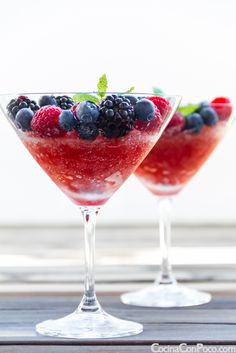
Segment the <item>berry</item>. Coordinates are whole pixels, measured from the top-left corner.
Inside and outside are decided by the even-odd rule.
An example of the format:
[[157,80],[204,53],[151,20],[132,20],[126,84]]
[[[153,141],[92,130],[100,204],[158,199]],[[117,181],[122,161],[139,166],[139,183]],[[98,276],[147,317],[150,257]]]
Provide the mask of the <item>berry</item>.
[[186,120],[180,112],[176,112],[173,116],[171,120],[167,126],[167,129],[171,128],[175,128],[181,131],[185,126]]
[[209,103],[206,101],[202,101],[200,104],[199,108],[194,112],[199,113],[200,113],[200,112],[202,108],[206,108],[209,107]]
[[72,111],[70,110],[63,110],[60,114],[58,119],[59,125],[62,130],[67,131],[65,132],[71,131],[78,126],[78,123]]
[[37,111],[33,118],[31,122],[31,127],[33,131],[39,133],[41,136],[46,137],[57,137],[61,136],[65,133],[64,132],[60,127],[58,121],[59,116],[61,112],[61,108],[54,106],[44,106]]
[[186,123],[185,128],[192,131],[194,133],[199,133],[203,127],[204,123],[202,118],[200,114],[196,113],[194,113],[190,115],[186,118]]
[[228,120],[231,115],[233,109],[232,104],[229,98],[223,97],[217,97],[210,103],[211,107],[217,112],[218,116],[221,120]]
[[153,120],[155,116],[155,106],[150,100],[146,99],[140,99],[135,105],[134,107],[135,117],[137,120],[148,121],[146,122]]
[[166,118],[170,111],[171,107],[170,108],[170,103],[165,98],[158,96],[154,96],[146,98],[148,99],[154,103],[154,104],[159,110],[162,116],[162,118]]
[[78,103],[74,104],[71,108],[71,110],[75,116],[76,117],[77,117],[76,110],[77,108],[80,103],[79,101]]
[[56,99],[57,104],[60,108],[64,110],[71,109],[74,104],[73,100],[69,97],[65,95],[63,96],[57,96]]
[[14,120],[18,111],[24,108],[29,108],[35,113],[39,108],[35,101],[31,100],[26,96],[19,96],[18,98],[14,99],[11,100],[7,106],[7,110],[9,115],[12,120]]
[[48,105],[57,105],[57,103],[56,99],[52,94],[51,96],[47,95],[44,95],[40,97],[39,100],[39,105],[40,107]]
[[130,101],[130,102],[133,106],[137,103],[138,99],[133,95],[125,95],[124,97]]
[[17,113],[15,119],[15,123],[16,127],[22,130],[23,131],[30,131],[31,129],[31,122],[34,115],[34,112],[29,108],[21,108]]
[[76,116],[78,119],[80,123],[86,123],[86,124],[90,123],[94,123],[97,121],[99,114],[99,107],[95,104],[89,101],[84,101],[79,104],[76,109]]
[[135,129],[142,131],[145,131],[150,133],[155,132],[153,133],[157,132],[160,127],[160,126],[162,119],[159,109],[155,107],[155,115],[154,119],[149,122],[141,120],[135,120],[134,125]]
[[87,123],[89,124],[81,124],[78,128],[78,133],[80,138],[82,139],[91,140],[95,140],[99,133],[99,131],[96,125],[97,124],[91,123]]
[[216,112],[213,108],[207,107],[203,108],[202,108],[199,113],[201,116],[203,120],[205,125],[210,126],[211,126],[215,125],[218,121],[219,120],[218,116]]
[[115,95],[110,95],[105,98],[101,103],[100,108],[100,114],[97,121],[97,126],[105,136],[109,138],[125,136],[129,131],[133,129],[134,123],[134,108],[128,99],[123,96],[119,96],[114,94]]

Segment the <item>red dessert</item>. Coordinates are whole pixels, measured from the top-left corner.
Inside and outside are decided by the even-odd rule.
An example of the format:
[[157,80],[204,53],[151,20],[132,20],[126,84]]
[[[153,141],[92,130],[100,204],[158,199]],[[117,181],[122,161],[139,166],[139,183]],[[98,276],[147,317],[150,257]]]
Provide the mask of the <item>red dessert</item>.
[[82,206],[98,206],[105,203],[137,167],[153,146],[156,140],[164,121],[171,109],[169,101],[161,97],[155,97],[160,107],[153,103],[153,97],[144,98],[130,95],[114,94],[99,96],[87,94],[79,94],[74,96],[74,102],[71,97],[66,95],[57,96],[49,95],[44,95],[39,98],[38,103],[25,96],[12,99],[7,106],[7,112],[17,130],[22,141],[37,162],[62,191],[75,203]]
[[69,197],[78,205],[103,205],[123,183],[135,169],[153,145],[153,138],[152,136],[134,129],[127,136],[111,139],[99,135],[94,141],[81,140],[75,132],[69,133],[65,137],[49,138],[36,137],[31,133],[23,135],[23,142],[32,155],[39,164],[57,185]]
[[[218,109],[221,113],[216,120],[215,112],[205,106],[202,109],[204,110],[202,115],[206,120],[201,122],[201,117],[198,111],[192,113],[189,120],[182,117],[182,119],[186,119],[186,126],[193,124],[188,128],[183,128],[182,122],[179,114],[173,117],[175,124],[170,123],[158,142],[138,168],[136,174],[148,189],[155,195],[172,195],[178,193],[183,187],[198,171],[202,165],[208,158],[219,142],[224,134],[226,125],[232,110],[231,104],[225,107],[222,101],[222,105]],[[215,100],[210,104],[213,107],[219,101]]]

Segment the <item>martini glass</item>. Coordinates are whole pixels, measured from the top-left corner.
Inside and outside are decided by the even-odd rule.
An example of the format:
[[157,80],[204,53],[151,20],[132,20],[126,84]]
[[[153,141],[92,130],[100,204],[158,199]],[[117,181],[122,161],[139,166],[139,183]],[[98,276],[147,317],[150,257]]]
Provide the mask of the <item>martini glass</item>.
[[[81,302],[74,312],[62,318],[55,320],[49,320],[38,324],[35,329],[39,334],[51,336],[74,338],[103,338],[127,336],[140,333],[143,329],[141,324],[119,319],[106,313],[98,302],[95,292],[94,265],[96,217],[100,209],[134,171],[155,144],[167,125],[178,105],[180,98],[176,96],[166,97],[169,103],[169,109],[161,116],[147,94],[131,94],[127,96],[117,93],[112,93],[105,95],[102,101],[98,102],[95,93],[89,96],[89,100],[74,104],[71,97],[85,97],[84,93],[74,95],[69,93],[51,94],[34,94],[4,95],[0,97],[1,108],[20,139],[36,161],[61,190],[79,207],[82,213],[84,222],[85,256],[85,289]],[[96,104],[91,102],[96,98]]]
[[171,236],[171,204],[173,196],[177,195],[198,171],[208,158],[222,139],[232,119],[232,105],[228,98],[220,97],[209,103],[205,102],[198,104],[194,104],[183,107],[175,114],[158,142],[138,168],[136,171],[136,175],[146,188],[158,199],[159,217],[159,232],[161,259],[160,274],[153,284],[141,290],[124,294],[121,297],[122,302],[126,304],[151,307],[177,307],[198,305],[206,303],[211,300],[211,295],[207,293],[201,292],[178,284],[172,272],[172,268],[169,256]]

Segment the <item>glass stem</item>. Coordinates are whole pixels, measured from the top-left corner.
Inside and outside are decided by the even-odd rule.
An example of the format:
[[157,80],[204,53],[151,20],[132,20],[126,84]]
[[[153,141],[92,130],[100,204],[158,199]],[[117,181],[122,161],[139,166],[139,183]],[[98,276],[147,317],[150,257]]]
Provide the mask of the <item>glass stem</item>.
[[170,252],[171,238],[171,197],[160,197],[158,202],[159,218],[159,237],[160,241],[161,261],[161,271],[160,276],[158,280],[158,284],[172,284],[176,283],[176,282],[172,274],[172,270],[169,253]]
[[84,223],[84,234],[85,256],[85,279],[84,283],[85,287],[84,295],[78,309],[79,311],[88,312],[94,312],[100,310],[101,308],[96,297],[95,290],[94,262],[95,254],[95,235],[96,219],[99,208],[97,207],[81,207]]

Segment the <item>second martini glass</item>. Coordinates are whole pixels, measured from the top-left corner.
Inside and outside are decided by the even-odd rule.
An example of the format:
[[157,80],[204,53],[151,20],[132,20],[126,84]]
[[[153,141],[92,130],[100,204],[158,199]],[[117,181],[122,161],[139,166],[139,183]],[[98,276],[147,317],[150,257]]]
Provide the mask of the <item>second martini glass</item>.
[[116,93],[106,94],[101,91],[94,94],[83,93],[77,94],[33,94],[5,95],[0,97],[2,110],[11,123],[20,139],[36,161],[61,190],[80,208],[84,221],[85,255],[85,289],[83,297],[79,306],[73,313],[56,320],[50,320],[37,324],[36,329],[39,334],[52,336],[72,338],[103,338],[127,336],[137,334],[143,330],[141,324],[119,319],[106,313],[100,306],[95,293],[94,267],[95,231],[96,217],[99,210],[114,193],[134,171],[154,145],[168,123],[179,102],[179,97],[167,97],[170,106],[161,114],[152,101],[151,96],[144,94],[137,95],[133,94],[128,95]]
[[[160,273],[154,284],[139,291],[124,294],[120,297],[124,303],[133,305],[157,307],[171,307],[199,305],[209,302],[211,298],[210,294],[198,291],[178,284],[172,272],[172,268],[169,256],[171,232],[171,203],[172,197],[179,193],[189,180],[196,174],[203,164],[208,158],[223,137],[232,117],[232,105],[228,98],[219,97],[210,102],[204,102],[200,104],[192,104],[181,107],[172,119],[158,142],[138,168],[135,174],[139,179],[154,196],[158,197],[159,215],[159,230],[161,257],[162,257]],[[156,98],[156,103],[160,105],[160,110],[166,99]]]

